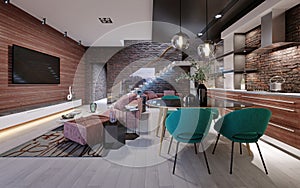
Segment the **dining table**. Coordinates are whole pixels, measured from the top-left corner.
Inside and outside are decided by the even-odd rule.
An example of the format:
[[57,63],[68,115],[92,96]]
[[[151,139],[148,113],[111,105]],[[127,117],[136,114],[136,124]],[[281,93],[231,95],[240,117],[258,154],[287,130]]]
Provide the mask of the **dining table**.
[[[146,105],[151,108],[159,108],[159,111],[158,126],[156,130],[156,135],[157,137],[159,133],[159,129],[161,128],[160,143],[159,154],[161,154],[162,144],[165,135],[166,129],[165,125],[165,121],[167,117],[168,112],[177,110],[181,108],[216,108],[224,113],[220,113],[224,115],[227,111],[232,111],[239,110],[245,108],[253,107],[254,105],[250,103],[234,101],[235,100],[223,99],[207,97],[207,105],[205,106],[200,106],[197,102],[196,100],[191,102],[185,102],[184,103],[182,99],[165,99],[157,98],[146,101]],[[249,144],[246,144],[247,149],[249,155],[252,155]]]

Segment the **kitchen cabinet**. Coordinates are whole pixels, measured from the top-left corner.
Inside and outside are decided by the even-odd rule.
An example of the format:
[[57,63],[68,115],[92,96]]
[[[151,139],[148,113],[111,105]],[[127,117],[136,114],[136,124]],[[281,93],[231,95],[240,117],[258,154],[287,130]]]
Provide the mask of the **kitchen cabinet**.
[[267,108],[272,111],[272,116],[266,131],[265,134],[280,141],[285,143],[298,149],[300,149],[300,94],[295,96],[284,93],[282,94],[278,93],[264,92],[257,92],[237,91],[215,90],[212,89],[208,91],[208,95],[213,98],[228,99],[243,102],[252,103],[256,107],[263,108]]

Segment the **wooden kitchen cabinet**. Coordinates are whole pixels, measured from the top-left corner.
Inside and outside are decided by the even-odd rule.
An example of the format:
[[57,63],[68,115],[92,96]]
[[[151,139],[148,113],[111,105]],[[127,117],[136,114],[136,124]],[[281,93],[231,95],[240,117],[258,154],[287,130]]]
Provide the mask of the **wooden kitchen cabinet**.
[[255,106],[252,107],[269,108],[272,112],[272,116],[268,126],[265,134],[271,137],[281,141],[296,148],[300,149],[300,96],[292,96],[278,93],[260,92],[254,93],[256,92],[238,91],[214,90],[209,90],[207,94],[211,97],[221,99],[228,99],[243,102],[251,103]]

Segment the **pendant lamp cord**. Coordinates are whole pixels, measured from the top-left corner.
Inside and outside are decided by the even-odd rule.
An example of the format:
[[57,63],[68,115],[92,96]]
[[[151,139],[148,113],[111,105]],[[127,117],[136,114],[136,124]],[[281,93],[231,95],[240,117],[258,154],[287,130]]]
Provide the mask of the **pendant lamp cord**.
[[181,7],[181,0],[179,1],[180,5],[180,19],[179,20],[180,24],[179,22],[180,28],[180,34],[181,32],[181,10],[182,12]]
[[206,41],[208,41],[208,27],[207,29],[208,25],[207,26],[208,22],[208,1],[206,0],[206,5],[205,3],[206,9],[206,16],[205,20],[206,28],[205,26],[206,30],[205,28],[206,36]]

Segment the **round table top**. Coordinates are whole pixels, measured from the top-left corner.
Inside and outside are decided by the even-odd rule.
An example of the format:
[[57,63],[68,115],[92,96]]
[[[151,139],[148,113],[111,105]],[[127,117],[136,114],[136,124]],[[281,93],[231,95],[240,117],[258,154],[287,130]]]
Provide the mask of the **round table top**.
[[193,103],[187,104],[185,103],[181,100],[172,100],[175,102],[173,102],[170,100],[164,100],[160,98],[155,98],[157,99],[151,99],[147,101],[146,100],[146,105],[150,107],[163,107],[182,108],[186,108],[195,107],[200,108],[198,107],[203,107],[226,108],[233,109],[233,110],[245,108],[254,106],[252,105],[254,104],[247,103],[243,103],[231,100],[220,99],[212,98],[208,98],[207,102],[207,106],[201,106],[198,104]]

